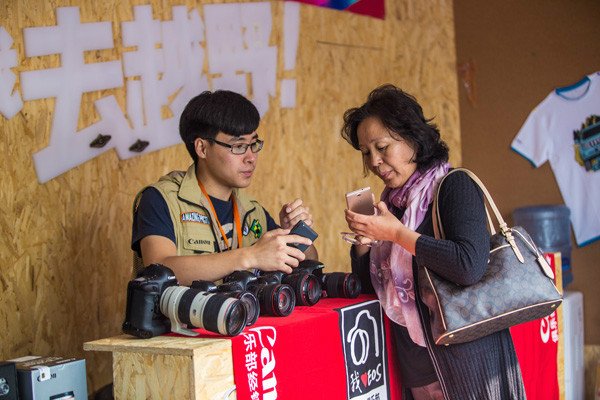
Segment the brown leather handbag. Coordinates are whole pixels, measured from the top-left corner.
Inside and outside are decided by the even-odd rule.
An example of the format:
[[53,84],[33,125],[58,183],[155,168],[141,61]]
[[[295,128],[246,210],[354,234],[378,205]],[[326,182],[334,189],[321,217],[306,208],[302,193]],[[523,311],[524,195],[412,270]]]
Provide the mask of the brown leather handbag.
[[436,344],[445,345],[471,341],[512,326],[542,318],[551,314],[562,303],[562,295],[555,285],[553,272],[540,251],[526,231],[521,227],[507,227],[491,196],[483,184],[472,171],[462,168],[456,168],[449,172],[440,182],[433,204],[433,221],[435,237],[444,239],[444,235],[438,204],[439,188],[450,173],[462,171],[468,174],[480,187],[499,224],[500,231],[496,232],[487,207],[486,208],[490,233],[490,254],[487,269],[480,281],[473,285],[462,286],[446,280],[425,267],[419,268],[419,283],[421,298],[430,310],[432,332]]

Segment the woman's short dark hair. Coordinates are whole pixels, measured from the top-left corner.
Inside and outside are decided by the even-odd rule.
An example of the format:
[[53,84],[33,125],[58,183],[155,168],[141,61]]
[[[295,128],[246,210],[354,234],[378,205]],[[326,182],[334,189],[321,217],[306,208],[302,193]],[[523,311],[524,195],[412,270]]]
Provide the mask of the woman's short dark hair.
[[240,136],[252,133],[257,130],[260,120],[260,116],[255,106],[245,97],[235,92],[224,90],[218,90],[214,92],[205,91],[190,100],[180,116],[179,129],[180,135],[195,163],[198,159],[195,149],[195,139],[200,138],[211,140],[215,138],[219,132],[234,136]]
[[[413,145],[415,149],[414,160],[417,164],[417,169],[422,172],[440,163],[448,160],[449,154],[448,146],[441,138],[440,133],[435,124],[424,117],[422,109],[414,97],[391,84],[386,84],[375,89],[370,93],[365,104],[360,107],[348,109],[344,114],[344,124],[341,131],[342,137],[356,149],[358,149],[358,142],[357,129],[360,123],[370,117],[377,117],[385,127],[389,130],[392,137],[404,139]],[[368,172],[366,165],[364,170]]]

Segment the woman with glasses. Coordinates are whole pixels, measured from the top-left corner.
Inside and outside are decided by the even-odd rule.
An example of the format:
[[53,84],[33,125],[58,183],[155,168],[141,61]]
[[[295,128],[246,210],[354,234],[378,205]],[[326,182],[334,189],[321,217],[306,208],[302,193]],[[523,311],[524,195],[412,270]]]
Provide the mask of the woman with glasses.
[[366,175],[370,170],[385,183],[380,202],[374,203],[375,215],[364,215],[345,210],[347,225],[355,235],[351,253],[353,271],[361,277],[363,287],[375,292],[392,324],[404,399],[444,399],[448,400],[485,399],[526,399],[519,365],[508,329],[468,343],[445,346],[436,345],[432,339],[428,309],[418,297],[418,266],[425,266],[441,276],[462,286],[476,283],[486,270],[489,252],[489,240],[483,196],[477,185],[463,171],[451,174],[441,187],[439,205],[446,236],[445,240],[435,239],[432,225],[431,204],[439,182],[450,170],[448,149],[435,125],[424,117],[421,107],[413,97],[390,84],[373,90],[364,105],[346,111],[341,134],[345,140],[361,153]]
[[[312,227],[312,216],[300,198],[284,205],[279,213],[280,225],[276,223],[266,210],[252,197],[241,190],[249,186],[257,164],[258,155],[264,143],[256,134],[260,119],[258,111],[248,99],[236,93],[222,90],[202,93],[189,102],[181,115],[179,128],[181,137],[193,161],[187,171],[173,171],[137,194],[134,204],[132,247],[134,254],[134,273],[152,263],[159,263],[172,268],[180,285],[188,285],[195,280],[219,281],[236,270],[255,270],[292,272],[292,268],[305,258],[317,259],[316,250],[308,239],[295,235],[288,235],[289,231],[300,219]],[[311,245],[304,253],[287,243],[298,243]]]

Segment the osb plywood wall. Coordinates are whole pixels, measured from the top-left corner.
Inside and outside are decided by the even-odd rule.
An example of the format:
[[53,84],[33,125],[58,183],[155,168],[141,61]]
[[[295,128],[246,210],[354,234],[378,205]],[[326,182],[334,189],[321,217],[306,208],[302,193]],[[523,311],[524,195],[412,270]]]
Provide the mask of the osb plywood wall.
[[[86,357],[90,393],[111,380],[111,359],[107,354],[83,353],[82,343],[119,334],[125,307],[126,287],[131,271],[130,235],[132,198],[140,188],[173,169],[186,169],[190,159],[182,144],[124,161],[112,150],[41,185],[37,182],[31,154],[47,146],[54,100],[26,101],[22,110],[9,121],[0,115],[0,360],[30,355]],[[262,121],[259,133],[266,143],[250,191],[276,216],[282,203],[301,197],[311,208],[319,237],[315,244],[328,271],[349,271],[348,248],[338,234],[345,229],[343,214],[345,192],[370,184],[378,193],[383,187],[372,177],[364,179],[359,155],[339,135],[344,110],[362,103],[370,90],[383,83],[394,83],[419,98],[427,116],[434,117],[452,151],[452,163],[461,164],[452,1],[387,0],[385,20],[306,5],[300,6],[300,31],[296,69],[283,72],[281,49],[278,58],[277,94]],[[132,5],[152,3],[155,19],[170,20],[170,6],[185,4],[202,12],[202,5],[221,1],[84,1],[6,0],[0,9],[0,22],[14,40],[19,62],[13,73],[60,66],[59,56],[25,58],[22,28],[56,25],[55,7],[80,6],[81,22],[112,21],[115,49],[85,54],[86,59],[119,60],[123,51],[120,36],[120,22],[133,20]],[[125,88],[84,94],[79,121],[81,129],[97,119],[92,101],[113,94],[125,110]],[[297,105],[295,109],[279,109],[280,78],[296,78],[298,86]],[[271,1],[273,24],[271,45],[281,47],[283,2]]]

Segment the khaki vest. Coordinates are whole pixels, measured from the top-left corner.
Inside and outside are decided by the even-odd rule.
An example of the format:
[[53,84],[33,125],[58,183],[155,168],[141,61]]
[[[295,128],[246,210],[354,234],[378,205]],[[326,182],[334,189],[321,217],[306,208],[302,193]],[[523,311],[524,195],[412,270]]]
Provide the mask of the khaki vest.
[[[187,171],[174,171],[165,176],[161,177],[159,181],[149,186],[157,189],[162,195],[169,209],[174,228],[178,255],[189,255],[220,252],[227,250],[227,246],[224,241],[215,216],[208,200],[201,190],[197,182],[194,163]],[[238,243],[237,230],[234,225],[232,248],[247,247],[257,242],[268,225],[265,210],[255,199],[234,188],[233,195],[237,206],[242,228],[242,240],[241,247]],[[143,262],[134,251],[134,275],[144,267]],[[135,198],[133,212],[136,213],[143,188]]]

